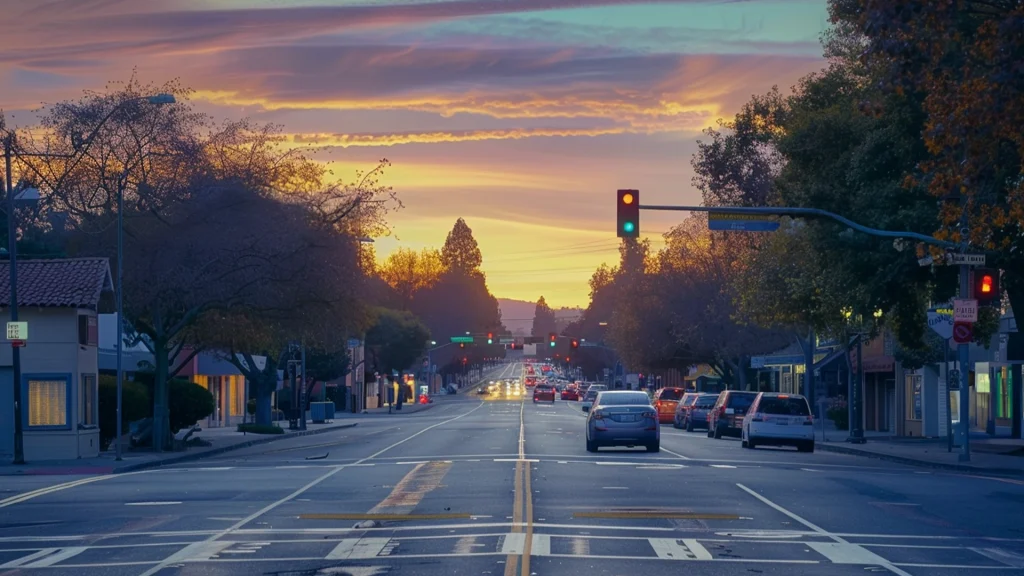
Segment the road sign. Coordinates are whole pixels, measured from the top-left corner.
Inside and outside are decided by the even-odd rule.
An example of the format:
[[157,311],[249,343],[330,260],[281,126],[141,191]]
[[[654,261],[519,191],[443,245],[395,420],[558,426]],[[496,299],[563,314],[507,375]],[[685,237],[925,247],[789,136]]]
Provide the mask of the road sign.
[[954,312],[952,307],[946,306],[934,307],[928,310],[927,315],[929,327],[937,333],[942,339],[949,340],[952,336],[954,319],[953,321]]
[[970,323],[977,322],[978,316],[978,302],[974,299],[955,299],[953,302],[954,313],[953,322],[961,322]]
[[776,231],[780,226],[777,216],[762,214],[733,214],[721,212],[708,212],[708,229],[716,231],[737,231],[770,232]]
[[28,339],[28,322],[7,322],[6,328],[7,332],[7,340],[12,341],[12,343],[17,342],[19,346],[24,344]]
[[954,390],[959,390],[960,380],[961,382],[960,374],[959,370],[952,369],[948,372],[947,377],[947,390],[951,391]]
[[512,344],[516,342],[516,338],[500,338],[499,341],[500,344]]
[[348,348],[357,348],[360,346],[361,342],[359,339],[348,339],[347,344]]
[[984,266],[986,263],[986,256],[983,254],[972,254],[950,253],[948,259],[949,263],[953,265]]
[[452,343],[473,343],[474,340],[472,336],[457,336],[449,338]]
[[953,338],[955,342],[959,344],[970,343],[973,338],[973,333],[972,324],[965,322],[955,322],[953,329]]

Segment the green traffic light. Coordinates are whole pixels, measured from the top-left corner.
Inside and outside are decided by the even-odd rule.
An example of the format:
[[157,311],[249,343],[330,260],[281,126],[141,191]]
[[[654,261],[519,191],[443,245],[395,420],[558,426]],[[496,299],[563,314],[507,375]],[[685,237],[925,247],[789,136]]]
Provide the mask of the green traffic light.
[[631,222],[624,222],[623,227],[624,231],[628,233],[632,233],[634,231],[635,227],[633,223]]
[[488,339],[487,343],[490,344],[492,344],[492,342],[493,344],[492,339]]
[[551,347],[555,347],[556,343],[553,341],[551,341],[550,344]]

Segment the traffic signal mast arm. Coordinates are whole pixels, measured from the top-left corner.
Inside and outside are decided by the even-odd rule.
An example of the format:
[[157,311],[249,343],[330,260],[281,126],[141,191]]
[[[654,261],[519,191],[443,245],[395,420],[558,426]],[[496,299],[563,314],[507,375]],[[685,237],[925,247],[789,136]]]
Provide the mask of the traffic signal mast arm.
[[747,207],[725,206],[680,206],[658,205],[638,205],[639,210],[705,212],[714,212],[728,214],[743,214],[789,216],[813,216],[830,218],[855,230],[866,234],[879,237],[912,239],[943,248],[953,249],[960,248],[959,244],[941,240],[928,235],[907,231],[888,231],[864,226],[837,214],[824,210],[814,208],[794,207]]

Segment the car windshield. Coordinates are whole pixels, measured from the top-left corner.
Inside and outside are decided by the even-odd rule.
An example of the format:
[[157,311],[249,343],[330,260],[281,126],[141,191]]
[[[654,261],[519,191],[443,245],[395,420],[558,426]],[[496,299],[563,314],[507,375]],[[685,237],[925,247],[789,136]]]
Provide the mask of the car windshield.
[[650,398],[644,392],[604,392],[598,400],[598,404],[604,406],[650,405]]
[[806,400],[802,397],[793,397],[767,396],[762,398],[758,410],[763,413],[777,415],[806,416],[810,414],[809,408]]
[[684,393],[682,390],[673,388],[667,388],[662,390],[659,396],[659,399],[665,401],[678,401],[683,397]]

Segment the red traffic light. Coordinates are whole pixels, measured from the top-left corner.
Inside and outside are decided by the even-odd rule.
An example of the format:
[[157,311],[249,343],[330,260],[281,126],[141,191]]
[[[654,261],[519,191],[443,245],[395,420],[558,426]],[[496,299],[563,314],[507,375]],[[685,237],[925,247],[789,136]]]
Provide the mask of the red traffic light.
[[571,348],[575,349],[579,347],[579,341],[576,339],[572,339],[571,342]]
[[467,363],[467,358],[465,357],[462,358],[462,363],[465,364]]
[[464,349],[465,347],[465,343],[460,343],[459,345],[461,349]]
[[992,305],[999,305],[1001,297],[998,271],[989,269],[979,269],[975,271],[974,284],[974,296],[977,301],[979,306]]

